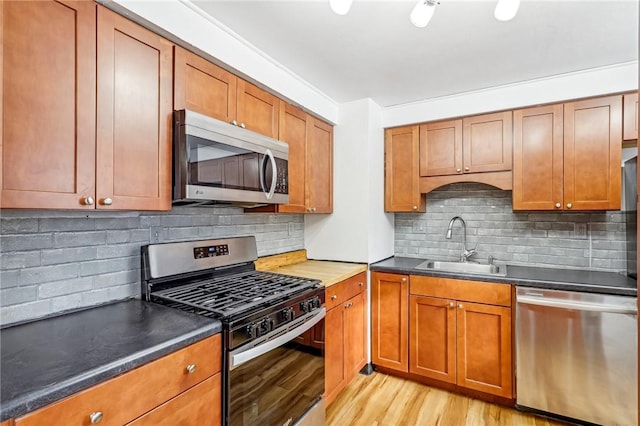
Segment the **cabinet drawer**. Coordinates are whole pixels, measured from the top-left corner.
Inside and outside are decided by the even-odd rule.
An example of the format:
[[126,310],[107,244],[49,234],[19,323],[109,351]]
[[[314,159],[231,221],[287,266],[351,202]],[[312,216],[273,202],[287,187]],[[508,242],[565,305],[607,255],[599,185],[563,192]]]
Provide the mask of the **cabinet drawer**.
[[[107,381],[17,419],[15,424],[21,426],[53,425],[69,426],[90,424],[90,414],[102,412],[101,425],[122,425],[136,418],[220,371],[221,367],[221,336],[215,335]],[[190,365],[195,365],[195,370],[190,374],[186,368]]]
[[358,294],[366,289],[366,271],[347,279],[327,288],[326,291],[325,301],[326,309],[329,310],[334,307],[345,302],[349,299]]
[[451,279],[447,278],[420,276],[412,276],[410,278],[410,293],[418,295],[459,300],[463,301],[480,303],[503,306],[507,307],[511,306],[511,286],[507,284]]
[[221,424],[221,372],[197,385],[128,424],[128,426],[152,426],[164,424],[167,425],[205,425],[216,426]]

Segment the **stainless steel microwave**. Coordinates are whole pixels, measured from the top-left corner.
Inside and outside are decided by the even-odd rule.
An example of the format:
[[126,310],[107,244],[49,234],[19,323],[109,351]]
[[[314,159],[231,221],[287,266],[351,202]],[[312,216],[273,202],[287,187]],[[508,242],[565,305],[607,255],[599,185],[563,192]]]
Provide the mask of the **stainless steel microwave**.
[[204,205],[222,203],[229,203],[251,206],[288,203],[288,153],[289,149],[287,144],[240,127],[188,110],[174,111],[173,142],[174,153],[173,168],[173,205]]

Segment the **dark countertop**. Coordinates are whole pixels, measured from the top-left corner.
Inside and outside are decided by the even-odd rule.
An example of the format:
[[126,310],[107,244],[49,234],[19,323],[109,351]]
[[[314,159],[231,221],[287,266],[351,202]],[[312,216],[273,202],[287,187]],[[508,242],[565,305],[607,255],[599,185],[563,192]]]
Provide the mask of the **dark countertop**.
[[370,270],[374,271],[451,278],[503,283],[549,289],[631,296],[637,297],[637,281],[619,273],[584,270],[564,269],[507,265],[507,271],[506,276],[494,275],[486,275],[418,269],[415,268],[426,259],[399,257],[392,257],[370,265]]
[[221,323],[216,320],[139,300],[127,300],[90,309],[10,327],[0,330],[0,421],[20,416],[175,351],[221,331]]

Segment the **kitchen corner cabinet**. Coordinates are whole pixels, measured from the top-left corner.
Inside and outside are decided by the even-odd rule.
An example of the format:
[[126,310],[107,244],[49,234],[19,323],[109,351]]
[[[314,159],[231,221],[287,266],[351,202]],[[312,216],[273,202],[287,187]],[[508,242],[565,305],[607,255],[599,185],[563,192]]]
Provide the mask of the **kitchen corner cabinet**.
[[289,204],[273,205],[244,210],[250,212],[309,213],[332,213],[333,209],[333,127],[329,124],[319,120],[300,109],[281,100],[279,118],[279,139],[289,145],[288,173],[289,183]]
[[502,112],[468,117],[461,119],[429,123],[420,126],[420,175],[425,177],[471,173],[507,171],[512,169],[512,115],[511,111]]
[[419,276],[411,276],[410,280],[409,359],[409,372],[415,374],[470,389],[506,398],[513,398],[511,318],[511,290],[509,285]]
[[583,100],[569,103],[518,110],[514,112],[514,161],[513,210],[620,210],[621,179],[620,172],[622,133],[622,95]]
[[384,197],[385,211],[390,212],[426,212],[426,196],[420,193],[420,166],[419,127],[416,125],[389,129],[385,129],[385,154],[384,167],[385,193]]
[[366,278],[366,271],[327,288],[325,305],[327,310],[325,321],[325,398],[328,406],[336,397],[351,381],[366,364]]
[[638,140],[638,134],[639,109],[638,104],[638,93],[625,94],[623,97],[623,140]]
[[202,424],[221,425],[221,338],[219,334],[200,341],[145,365],[16,419],[15,426],[58,425],[84,425],[96,423],[112,425]]
[[278,132],[279,98],[243,80],[203,58],[176,45],[175,52],[174,71],[175,75],[174,96],[174,106],[176,110],[187,109],[224,121],[237,125],[267,136],[278,139]]
[[409,314],[408,310],[409,296],[409,276],[377,272],[371,272],[372,338],[372,361],[374,365],[388,368],[403,372],[408,372],[408,354]]
[[0,201],[3,208],[100,209],[169,210],[171,205],[171,132],[172,53],[170,43],[158,36],[92,2],[52,1],[33,2],[5,1],[2,6],[3,45],[2,126],[2,176]]

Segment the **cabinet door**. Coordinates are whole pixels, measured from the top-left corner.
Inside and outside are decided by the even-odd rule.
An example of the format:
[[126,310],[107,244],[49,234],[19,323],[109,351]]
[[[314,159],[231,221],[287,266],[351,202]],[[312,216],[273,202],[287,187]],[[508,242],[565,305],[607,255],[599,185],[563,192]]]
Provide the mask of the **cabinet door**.
[[458,302],[457,311],[457,385],[511,399],[513,386],[512,367],[511,308],[472,303]]
[[429,123],[420,126],[420,176],[428,176],[451,175],[462,173],[463,161],[462,130],[462,119],[457,120]]
[[221,424],[221,373],[218,373],[156,408],[148,413],[129,423],[128,426],[152,426],[164,424],[167,425],[210,425],[212,426]]
[[306,196],[307,212],[314,213],[332,213],[333,209],[333,127],[313,117],[309,117],[311,124],[309,131],[306,152]]
[[328,405],[333,400],[344,386],[345,382],[345,368],[344,357],[345,351],[344,342],[345,308],[341,305],[327,311],[325,318],[325,334],[329,337],[325,342],[325,397]]
[[363,292],[352,298],[347,302],[345,312],[345,326],[344,331],[345,353],[345,366],[346,382],[349,383],[358,373],[362,369],[366,363],[366,312],[365,293]]
[[564,109],[564,208],[578,210],[620,210],[621,176],[620,172],[622,133],[622,95],[566,103]]
[[250,130],[270,137],[276,139],[278,138],[279,112],[279,106],[280,100],[275,96],[239,78],[237,80],[237,120],[238,124],[245,127]]
[[96,189],[99,208],[138,210],[169,210],[171,206],[171,169],[172,71],[172,45],[161,37],[102,7],[98,7],[98,57],[97,149],[96,166],[97,170]]
[[410,295],[410,317],[409,321],[410,337],[410,359],[409,372],[449,383],[456,383],[456,303],[452,300]]
[[81,1],[2,1],[0,5],[2,44],[2,56],[0,92],[2,99],[0,130],[2,134],[0,149],[2,164],[0,168],[0,204],[2,208],[96,208],[83,202],[84,197],[95,197],[95,105],[96,101],[95,28],[96,7],[94,3]]
[[420,194],[419,181],[419,126],[409,126],[385,130],[385,212],[424,212],[426,208],[426,199],[424,195]]
[[623,107],[624,111],[623,124],[623,140],[631,140],[638,139],[638,115],[639,111],[638,104],[638,93],[624,95],[624,103]]
[[487,172],[512,170],[512,111],[496,113],[469,117],[463,119],[463,165],[465,173]]
[[563,104],[559,104],[534,108],[524,109],[514,111],[513,187],[513,210],[549,210],[562,209],[563,203]]
[[306,165],[306,146],[310,125],[308,115],[303,111],[283,101],[280,101],[279,128],[279,140],[286,142],[289,146],[288,171],[288,178],[289,204],[278,206],[278,212],[297,213],[306,213],[306,208],[305,190],[306,186],[305,173]]
[[402,275],[373,272],[371,276],[372,296],[372,362],[376,365],[401,371],[408,372],[408,301],[409,297],[408,290],[408,276]]
[[187,109],[221,120],[229,122],[236,118],[236,103],[237,77],[225,70],[198,56],[175,45],[174,64],[174,110]]

